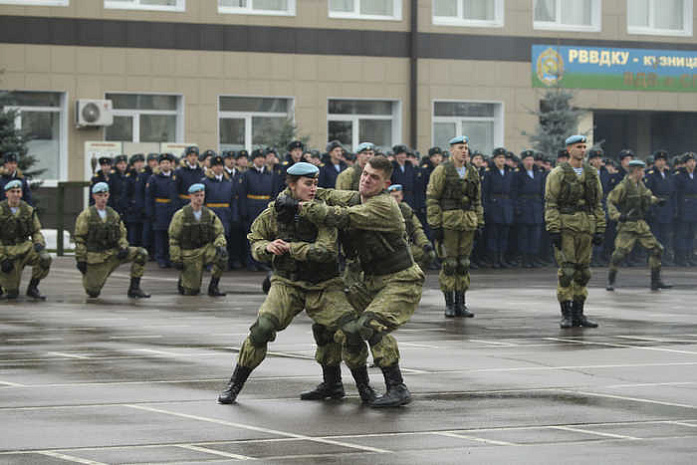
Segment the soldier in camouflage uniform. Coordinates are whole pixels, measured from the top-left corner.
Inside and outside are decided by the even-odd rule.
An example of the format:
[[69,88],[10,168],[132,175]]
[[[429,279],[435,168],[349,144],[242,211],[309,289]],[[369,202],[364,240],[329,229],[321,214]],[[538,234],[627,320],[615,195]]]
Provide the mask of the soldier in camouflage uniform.
[[428,269],[429,265],[435,260],[435,252],[423,229],[422,224],[412,209],[403,199],[402,185],[398,184],[393,184],[388,187],[388,191],[398,204],[404,218],[408,242],[410,246],[413,257],[423,270]]
[[611,258],[607,286],[607,291],[613,291],[619,266],[626,256],[630,254],[637,241],[650,252],[649,263],[651,271],[651,290],[667,289],[673,287],[661,281],[661,258],[664,248],[656,239],[645,219],[651,206],[655,204],[664,205],[666,200],[655,197],[642,181],[644,174],[645,163],[640,160],[631,160],[628,165],[628,173],[624,178],[610,193],[607,198],[608,214],[610,220],[618,222],[619,226],[615,243],[615,249]]
[[41,300],[45,300],[38,290],[38,284],[49,272],[52,257],[45,251],[45,241],[41,231],[41,225],[35,209],[22,200],[23,186],[21,180],[16,179],[8,182],[4,187],[5,199],[0,204],[0,296],[3,291],[7,293],[8,299],[17,299],[19,292],[19,288],[22,272],[25,266],[32,266],[32,277],[27,289],[27,296]]
[[547,177],[545,192],[545,217],[546,227],[555,250],[555,259],[559,263],[557,296],[561,307],[562,318],[560,328],[583,327],[597,328],[598,324],[584,317],[584,304],[588,294],[586,286],[591,277],[590,263],[593,245],[602,245],[606,224],[602,203],[602,186],[597,170],[584,161],[587,137],[580,135],[575,135],[565,139],[570,161],[561,163]]
[[369,160],[363,170],[358,192],[330,190],[321,190],[316,194],[318,198],[328,203],[308,202],[300,204],[292,198],[277,199],[276,204],[284,203],[286,208],[313,222],[337,227],[347,234],[346,246],[355,250],[364,275],[363,282],[355,283],[353,291],[361,297],[352,296],[352,304],[362,313],[360,318],[345,323],[337,333],[336,338],[349,347],[361,346],[366,340],[369,344],[375,364],[381,368],[387,389],[386,393],[370,404],[374,408],[395,407],[409,403],[412,398],[403,380],[399,366],[399,352],[396,340],[390,333],[409,321],[419,303],[425,278],[421,269],[413,260],[406,238],[405,224],[399,207],[386,191],[393,167],[386,157],[376,156]]
[[109,275],[120,265],[124,263],[132,262],[130,286],[127,293],[129,298],[146,298],[151,297],[140,288],[140,280],[144,272],[144,267],[148,259],[147,251],[140,247],[130,247],[126,238],[127,232],[125,226],[118,213],[107,205],[109,197],[109,185],[104,182],[98,182],[92,188],[92,196],[94,204],[81,212],[76,221],[75,228],[75,240],[76,248],[75,253],[78,269],[83,275],[83,285],[88,295],[92,298],[98,297]]
[[170,256],[174,268],[180,271],[178,290],[180,294],[192,296],[199,294],[204,270],[207,266],[212,264],[211,277],[208,289],[208,295],[214,297],[226,296],[219,289],[220,278],[227,265],[228,256],[224,228],[220,218],[211,210],[203,205],[205,197],[205,185],[201,183],[194,183],[188,189],[190,202],[175,213],[169,226],[168,234],[169,238]]
[[476,235],[480,237],[484,224],[484,215],[481,200],[481,180],[477,169],[469,163],[469,139],[465,136],[459,136],[450,140],[451,159],[439,165],[431,174],[427,190],[427,210],[428,220],[442,263],[442,267],[439,277],[440,287],[444,295],[446,304],[445,317],[472,317],[475,315],[466,309],[465,294],[470,284],[470,257]]
[[[286,328],[304,308],[313,321],[312,331],[317,345],[315,360],[322,366],[324,382],[315,389],[301,394],[303,400],[339,399],[345,395],[341,377],[340,363],[343,359],[352,372],[362,401],[368,404],[374,400],[376,392],[370,387],[366,365],[367,349],[364,343],[343,349],[334,339],[335,333],[344,322],[355,320],[358,316],[343,292],[344,286],[339,274],[337,258],[337,231],[335,227],[320,226],[291,214],[288,218],[272,204],[254,221],[249,236],[253,255],[258,261],[272,261],[273,271],[269,293],[260,309],[258,316],[241,348],[233,374],[225,390],[219,395],[218,402],[226,404],[233,403],[251,372],[265,359],[268,342],[275,340],[276,334]],[[302,201],[315,199],[319,171],[317,167],[305,162],[297,162],[287,170],[287,187],[280,197]]]
[[358,191],[360,179],[362,171],[368,160],[375,155],[375,145],[369,142],[363,142],[356,148],[356,163],[352,166],[339,173],[336,182],[335,188],[339,190],[349,190]]

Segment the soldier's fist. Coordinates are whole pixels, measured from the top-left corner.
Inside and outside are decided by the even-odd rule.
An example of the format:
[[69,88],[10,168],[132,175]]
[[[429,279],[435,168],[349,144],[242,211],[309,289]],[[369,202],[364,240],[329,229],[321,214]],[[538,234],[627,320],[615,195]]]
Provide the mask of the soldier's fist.
[[87,269],[87,262],[83,261],[78,261],[76,265],[77,269],[84,275],[86,273]]
[[9,259],[6,259],[1,262],[0,267],[3,273],[8,273],[12,270],[14,266],[13,262]]
[[298,211],[299,201],[289,196],[285,195],[279,195],[275,201],[274,206],[277,216],[277,220],[282,223],[291,223],[294,219],[295,215]]
[[561,233],[559,232],[550,232],[549,235],[551,241],[554,247],[558,249],[561,249],[562,244],[562,240]]

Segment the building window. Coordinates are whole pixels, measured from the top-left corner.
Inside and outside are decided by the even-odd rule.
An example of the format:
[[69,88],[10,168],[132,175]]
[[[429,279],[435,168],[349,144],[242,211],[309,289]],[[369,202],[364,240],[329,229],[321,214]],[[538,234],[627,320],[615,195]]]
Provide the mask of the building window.
[[0,4],[8,4],[30,6],[69,6],[69,0],[0,0]]
[[433,23],[437,25],[446,25],[476,27],[498,27],[503,26],[503,0],[434,0],[433,5]]
[[573,31],[601,31],[601,7],[600,0],[534,0],[534,28],[539,29]]
[[495,147],[503,145],[503,104],[499,103],[486,102],[434,101],[432,141],[434,146],[448,147],[448,141],[458,135],[467,135],[470,140],[469,145],[471,150],[478,150],[484,153],[491,153]]
[[296,9],[296,0],[218,0],[218,13],[241,14],[276,15],[294,16]]
[[104,7],[108,9],[137,9],[148,10],[171,11],[185,11],[185,0],[104,0]]
[[293,120],[293,100],[289,98],[275,97],[248,97],[220,96],[219,101],[219,111],[218,115],[219,127],[219,150],[251,150],[258,147],[273,146],[277,137],[287,126],[288,122]]
[[176,95],[107,93],[105,98],[113,101],[113,125],[106,127],[104,140],[141,143],[150,142],[183,142],[183,110],[182,97]]
[[691,0],[640,0],[627,0],[627,10],[628,32],[632,34],[640,34],[686,36],[692,36],[692,12],[693,6]]
[[390,150],[393,145],[401,140],[401,125],[399,124],[400,104],[396,101],[368,100],[349,100],[331,99],[328,103],[328,140],[338,140],[347,147],[354,148],[362,142],[371,142],[383,150]]
[[10,92],[0,91],[0,108],[4,111],[16,111],[15,122],[15,128],[23,132],[30,139],[27,143],[28,153],[36,159],[36,163],[32,166],[31,170],[44,171],[37,177],[50,182],[67,179],[67,114],[66,97],[64,93],[46,92]]
[[402,20],[402,0],[328,0],[329,4],[329,18],[336,18],[361,19],[386,20]]

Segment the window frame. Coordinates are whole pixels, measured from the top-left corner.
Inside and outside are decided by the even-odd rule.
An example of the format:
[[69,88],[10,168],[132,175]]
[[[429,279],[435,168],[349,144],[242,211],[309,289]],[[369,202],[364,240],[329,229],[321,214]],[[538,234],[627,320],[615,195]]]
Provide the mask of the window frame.
[[[505,130],[505,102],[501,101],[491,100],[461,99],[433,99],[431,103],[431,146],[435,146],[439,144],[435,139],[434,125],[437,123],[455,123],[456,127],[456,134],[462,134],[462,121],[492,121],[494,125],[494,133],[493,147],[501,147],[505,146],[504,140]],[[493,117],[476,117],[454,116],[435,116],[435,110],[436,103],[472,103],[493,104],[495,108]],[[469,146],[479,150],[476,141],[471,141]]]
[[68,97],[66,92],[27,90],[14,90],[10,92],[45,92],[59,95],[60,99],[58,106],[38,106],[16,105],[11,104],[3,107],[0,111],[9,111],[13,110],[18,112],[14,121],[15,129],[22,130],[22,111],[33,112],[59,113],[59,145],[58,162],[57,166],[58,174],[57,178],[43,178],[37,177],[36,180],[42,181],[42,187],[57,187],[59,182],[68,180],[68,109],[67,107]]
[[[629,22],[630,21],[629,8],[630,0],[626,0],[627,34],[644,35],[669,36],[686,37],[693,37],[693,0],[683,0],[683,29],[679,30],[665,29],[660,29],[650,26],[646,27],[640,26],[631,26]],[[649,23],[655,22],[654,14],[655,10],[656,0],[649,0]]]
[[[252,141],[253,136],[252,121],[253,117],[285,117],[291,120],[295,125],[295,97],[291,96],[246,95],[232,94],[219,94],[217,100],[217,111],[218,117],[216,123],[216,134],[218,151],[222,150],[221,148],[220,119],[245,119],[245,145],[244,149],[251,153],[254,147]],[[221,110],[221,99],[226,97],[235,98],[258,98],[281,99],[287,100],[289,105],[287,113],[273,112],[245,111],[225,111]]]
[[360,13],[360,5],[361,1],[371,1],[369,0],[354,0],[354,12],[332,12],[330,2],[330,0],[327,0],[327,5],[328,17],[331,19],[349,19],[360,20],[383,21],[401,21],[403,18],[403,11],[402,0],[392,0],[393,4],[393,15],[388,16],[386,15],[364,15]]
[[108,0],[104,0],[104,9],[131,10],[152,11],[175,12],[186,12],[186,0],[176,0],[177,4],[175,6],[157,5],[142,5],[139,0],[131,0],[135,3],[126,4],[123,2]]
[[602,0],[591,0],[591,24],[587,26],[581,25],[566,24],[561,21],[561,15],[560,0],[554,0],[556,3],[556,17],[554,22],[538,21],[535,18],[535,13],[536,5],[538,0],[533,0],[532,18],[533,20],[533,29],[538,30],[560,31],[579,32],[598,32],[602,31]]
[[29,6],[48,6],[65,7],[69,6],[69,0],[0,0],[0,4],[14,5]]
[[104,126],[102,140],[106,142],[139,143],[153,143],[151,142],[140,142],[140,116],[144,114],[147,115],[161,115],[176,116],[175,141],[165,141],[153,142],[158,144],[165,142],[176,143],[180,143],[184,142],[185,126],[184,112],[185,108],[184,95],[180,94],[149,92],[127,92],[121,91],[111,92],[107,91],[104,98],[107,99],[109,95],[119,94],[124,95],[157,95],[172,96],[177,98],[177,106],[176,110],[149,110],[127,109],[113,109],[112,113],[114,117],[133,117],[133,140],[127,141],[111,141],[106,138],[108,128]]
[[458,0],[457,5],[458,13],[457,17],[435,16],[435,1],[433,1],[432,10],[432,22],[434,25],[445,26],[473,27],[503,27],[505,23],[505,15],[504,0],[490,0],[494,2],[494,20],[483,20],[465,19],[463,16],[462,0]]
[[251,15],[278,16],[296,16],[296,0],[288,0],[288,8],[286,12],[275,10],[254,10],[251,5],[254,0],[248,0],[250,6],[244,7],[226,7],[221,5],[220,0],[217,0],[218,8],[218,14],[228,14]]
[[[392,127],[392,140],[389,147],[380,146],[376,144],[376,147],[383,147],[387,150],[391,150],[392,146],[402,140],[402,102],[398,99],[362,98],[327,97],[327,140],[329,136],[328,126],[330,121],[352,122],[352,145],[351,150],[353,150],[362,142],[367,141],[360,137],[360,119],[383,120],[388,120],[393,122]],[[392,106],[392,111],[391,115],[360,114],[347,114],[329,113],[329,104],[332,100],[355,101],[375,101],[390,102]]]

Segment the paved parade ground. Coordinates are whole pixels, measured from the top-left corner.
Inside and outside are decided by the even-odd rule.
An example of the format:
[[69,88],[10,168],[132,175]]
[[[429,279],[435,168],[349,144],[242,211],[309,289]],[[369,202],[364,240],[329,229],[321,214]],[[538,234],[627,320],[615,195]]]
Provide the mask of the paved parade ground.
[[[310,320],[303,314],[270,346],[269,357],[252,375],[234,406],[217,405],[216,397],[230,375],[234,358],[264,296],[260,291],[261,273],[233,272],[224,274],[220,287],[229,294],[220,299],[178,296],[174,270],[159,270],[149,264],[141,286],[154,297],[137,302],[126,298],[128,268],[120,268],[107,283],[100,299],[87,304],[73,258],[57,259],[41,289],[49,301],[42,303],[0,301],[0,464],[226,463],[252,459],[264,463],[405,464],[487,463],[576,464],[696,463],[697,448],[697,269],[666,268],[663,278],[677,286],[670,291],[650,292],[647,268],[621,269],[614,294],[604,291],[605,269],[595,269],[585,314],[601,323],[598,329],[559,330],[554,269],[474,271],[468,301],[475,319],[444,320],[436,275],[430,272],[421,304],[412,321],[397,332],[405,380],[415,398],[409,406],[391,410],[374,410],[361,405],[348,370],[343,368],[348,397],[342,401],[300,402],[298,394],[320,382],[320,368],[315,362]],[[371,367],[372,384],[379,392],[385,389],[380,371]]]

